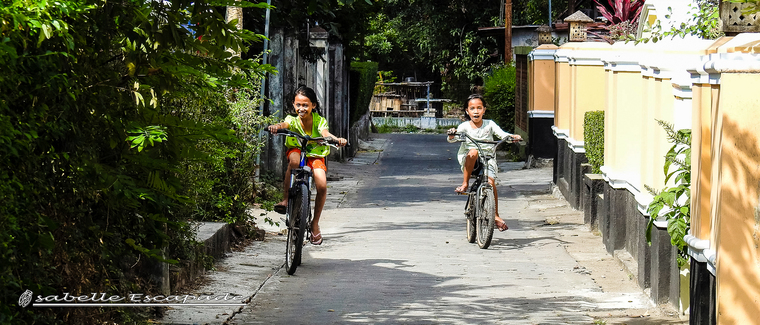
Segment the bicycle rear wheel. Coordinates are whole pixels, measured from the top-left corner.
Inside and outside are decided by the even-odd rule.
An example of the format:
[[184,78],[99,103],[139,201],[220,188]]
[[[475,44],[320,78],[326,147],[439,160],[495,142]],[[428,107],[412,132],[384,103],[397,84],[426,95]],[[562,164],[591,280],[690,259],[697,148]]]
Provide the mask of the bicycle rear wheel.
[[300,264],[304,239],[306,219],[308,215],[303,213],[304,210],[308,211],[309,202],[308,199],[308,190],[305,184],[300,184],[291,194],[289,201],[289,211],[288,230],[286,246],[286,272],[290,275],[294,274],[298,265]]
[[482,249],[488,248],[491,242],[495,225],[495,202],[492,188],[489,186],[482,189],[477,201],[478,205],[476,210],[477,222],[477,240],[478,246]]
[[476,231],[477,225],[476,227],[475,200],[475,195],[469,195],[467,203],[465,207],[466,229],[467,239],[469,243],[474,243],[476,240]]

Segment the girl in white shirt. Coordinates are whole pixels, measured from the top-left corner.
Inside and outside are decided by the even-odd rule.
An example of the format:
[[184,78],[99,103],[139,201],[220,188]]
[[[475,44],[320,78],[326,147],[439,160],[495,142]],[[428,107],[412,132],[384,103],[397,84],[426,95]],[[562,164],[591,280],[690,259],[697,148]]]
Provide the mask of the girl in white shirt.
[[[454,134],[466,133],[477,140],[484,141],[493,141],[495,136],[501,139],[511,136],[514,141],[518,141],[522,140],[521,136],[508,133],[502,130],[497,124],[490,120],[483,120],[486,109],[485,99],[480,95],[474,94],[468,97],[466,113],[470,120],[462,123],[456,128],[452,128],[448,130],[448,141],[454,143]],[[461,142],[457,157],[463,172],[463,181],[461,185],[454,190],[458,193],[466,193],[469,185],[469,180],[478,157],[477,146],[469,141]],[[493,188],[495,203],[495,222],[500,232],[509,229],[504,220],[500,218],[498,210],[498,195],[494,179],[498,170],[496,159],[491,159],[487,168],[488,181]],[[484,146],[483,149],[488,150],[493,150],[493,146]]]

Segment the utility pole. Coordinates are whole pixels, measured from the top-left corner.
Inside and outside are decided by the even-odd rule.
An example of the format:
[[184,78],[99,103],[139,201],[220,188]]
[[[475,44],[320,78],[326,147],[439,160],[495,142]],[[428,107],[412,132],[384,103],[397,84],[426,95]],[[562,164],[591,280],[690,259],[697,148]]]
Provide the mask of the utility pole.
[[509,64],[512,59],[512,0],[505,0],[505,10],[504,14],[505,18],[504,22],[505,24],[505,38],[504,61],[505,64]]

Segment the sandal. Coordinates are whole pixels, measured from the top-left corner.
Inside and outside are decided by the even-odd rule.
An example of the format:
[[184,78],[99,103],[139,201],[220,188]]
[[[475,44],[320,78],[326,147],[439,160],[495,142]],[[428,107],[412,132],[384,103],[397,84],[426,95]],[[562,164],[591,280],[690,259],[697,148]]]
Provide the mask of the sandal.
[[310,243],[313,245],[321,245],[323,241],[321,234],[322,233],[317,233],[319,234],[312,234],[311,238],[310,239]]
[[498,220],[496,220],[496,227],[500,230],[498,231],[502,232],[509,229],[509,228],[506,223],[502,220],[500,224]]
[[287,209],[288,208],[284,205],[282,205],[278,204],[274,206],[274,211],[280,214],[285,214]]
[[467,186],[460,186],[455,189],[455,191],[456,193],[461,194],[465,194],[467,191]]

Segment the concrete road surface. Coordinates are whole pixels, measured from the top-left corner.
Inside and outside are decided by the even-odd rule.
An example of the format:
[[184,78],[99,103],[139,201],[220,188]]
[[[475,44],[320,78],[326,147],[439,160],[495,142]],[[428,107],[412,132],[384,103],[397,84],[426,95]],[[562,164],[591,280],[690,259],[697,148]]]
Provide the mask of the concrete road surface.
[[[281,267],[284,260],[284,237],[276,235],[278,229],[269,227],[268,240],[256,243],[218,263],[219,271],[210,274],[198,292],[231,292],[245,296],[246,306],[227,310],[176,308],[168,312],[163,321],[171,323],[286,324],[340,324],[349,323],[394,324],[684,324],[688,321],[667,306],[654,306],[623,267],[604,251],[601,239],[582,224],[582,212],[572,210],[562,198],[551,194],[551,168],[522,169],[523,163],[501,161],[498,188],[500,213],[511,229],[495,233],[491,246],[484,250],[466,241],[463,208],[466,197],[455,195],[454,188],[461,183],[461,172],[455,156],[459,145],[446,143],[444,135],[399,134],[377,135],[356,158],[345,163],[329,162],[328,200],[321,224],[324,242],[321,246],[306,245],[302,264],[291,277]],[[280,215],[268,213],[278,220]]]

